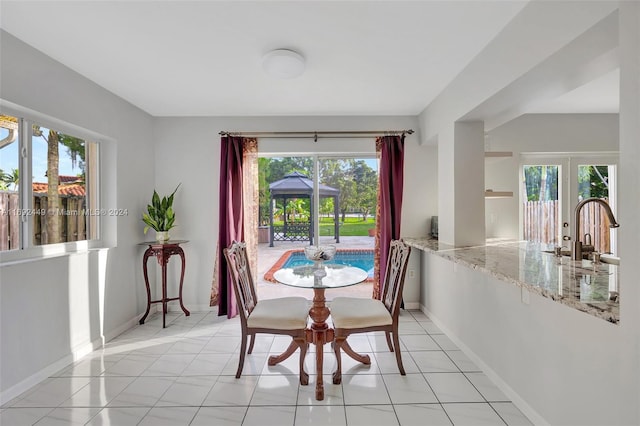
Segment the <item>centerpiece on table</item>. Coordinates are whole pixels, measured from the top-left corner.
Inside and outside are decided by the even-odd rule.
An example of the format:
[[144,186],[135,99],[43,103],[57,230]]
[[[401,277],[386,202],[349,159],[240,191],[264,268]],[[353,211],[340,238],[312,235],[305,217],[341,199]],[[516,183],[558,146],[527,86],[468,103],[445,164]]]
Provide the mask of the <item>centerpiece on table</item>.
[[326,272],[324,271],[323,262],[328,261],[333,259],[336,253],[336,247],[331,245],[326,245],[324,246],[308,246],[304,248],[304,252],[307,259],[314,262],[314,275],[319,276],[326,275]]

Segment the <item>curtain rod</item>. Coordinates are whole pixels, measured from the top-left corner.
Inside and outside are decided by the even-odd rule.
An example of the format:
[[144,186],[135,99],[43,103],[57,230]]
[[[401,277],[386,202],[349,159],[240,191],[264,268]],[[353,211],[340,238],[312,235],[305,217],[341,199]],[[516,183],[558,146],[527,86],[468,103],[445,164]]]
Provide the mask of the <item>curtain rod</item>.
[[381,135],[394,135],[407,134],[411,135],[415,132],[412,128],[407,130],[392,130],[370,131],[285,131],[263,132],[252,131],[248,132],[235,132],[223,131],[219,132],[219,135],[224,136],[249,136],[267,138],[313,138],[315,142],[319,138],[340,138],[346,136],[350,138],[364,138]]

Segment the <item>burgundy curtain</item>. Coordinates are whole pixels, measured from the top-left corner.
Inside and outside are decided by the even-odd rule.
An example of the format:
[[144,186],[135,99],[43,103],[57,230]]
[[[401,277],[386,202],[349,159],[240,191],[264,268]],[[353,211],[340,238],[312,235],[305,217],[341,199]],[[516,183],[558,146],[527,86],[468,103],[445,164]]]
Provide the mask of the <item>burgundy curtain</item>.
[[376,251],[375,260],[373,297],[379,299],[382,293],[381,282],[385,276],[390,240],[400,238],[401,214],[402,207],[403,185],[404,143],[405,135],[385,136],[376,139],[376,150],[380,159],[378,200],[376,213]]
[[237,307],[231,281],[228,273],[228,269],[222,249],[230,246],[233,241],[244,241],[243,194],[243,147],[245,139],[241,137],[226,136],[221,138],[221,153],[219,199],[219,233],[214,272],[214,284],[212,288],[211,305],[219,304],[218,316],[226,315],[229,319],[237,315]]

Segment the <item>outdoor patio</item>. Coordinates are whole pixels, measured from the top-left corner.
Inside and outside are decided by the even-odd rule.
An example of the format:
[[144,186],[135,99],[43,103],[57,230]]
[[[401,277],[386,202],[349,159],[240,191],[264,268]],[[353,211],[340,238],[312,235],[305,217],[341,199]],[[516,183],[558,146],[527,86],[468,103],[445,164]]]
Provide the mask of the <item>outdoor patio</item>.
[[[269,243],[258,243],[257,291],[259,299],[266,299],[289,296],[302,296],[312,300],[313,294],[312,290],[290,287],[282,284],[269,282],[263,279],[265,274],[282,255],[285,251],[295,249],[301,249],[310,243],[308,242],[284,242],[278,241],[274,243],[274,247],[269,247]],[[362,236],[340,236],[340,243],[336,244],[334,237],[320,237],[319,241],[320,245],[325,245],[330,244],[335,245],[339,249],[353,249],[374,248],[374,237]],[[326,299],[330,300],[338,296],[371,297],[372,293],[372,283],[368,282],[338,289],[333,289],[326,291]]]

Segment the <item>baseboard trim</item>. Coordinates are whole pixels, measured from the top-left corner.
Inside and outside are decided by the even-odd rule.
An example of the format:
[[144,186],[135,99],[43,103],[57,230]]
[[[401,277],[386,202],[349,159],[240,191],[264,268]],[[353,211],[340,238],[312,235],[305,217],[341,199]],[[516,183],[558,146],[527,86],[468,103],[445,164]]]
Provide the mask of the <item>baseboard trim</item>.
[[496,386],[500,389],[523,414],[527,416],[532,423],[536,425],[551,425],[514,390],[492,369],[454,334],[443,323],[439,318],[432,313],[423,305],[419,303],[421,312],[426,314],[437,327],[441,330],[461,349],[463,353],[471,359],[477,366],[481,368],[482,372],[491,379]]
[[0,393],[0,404],[4,405],[21,394],[67,366],[68,365],[73,362],[73,353],[66,356],[44,368],[6,390]]
[[72,352],[51,364],[43,368],[15,385],[0,393],[0,405],[3,405],[20,395],[24,392],[63,369],[99,348],[103,347],[104,343],[111,340],[137,324],[140,315],[136,315],[136,317],[132,318],[105,335],[102,335],[93,341],[75,347]]
[[407,310],[417,310],[421,308],[419,302],[404,302],[404,308]]
[[141,313],[132,318],[121,325],[115,328],[103,336],[103,340],[105,343],[112,340],[121,334],[139,324],[139,319],[142,317],[143,313]]

